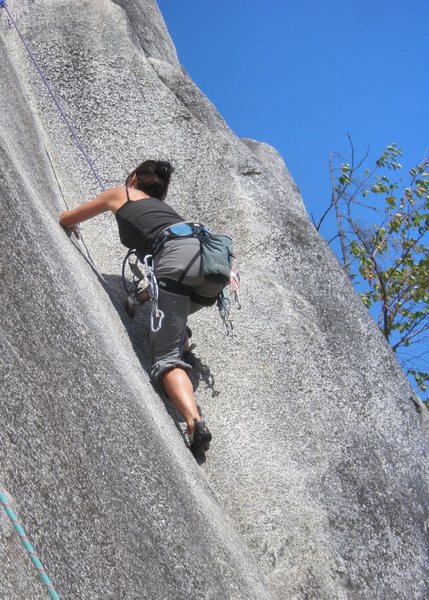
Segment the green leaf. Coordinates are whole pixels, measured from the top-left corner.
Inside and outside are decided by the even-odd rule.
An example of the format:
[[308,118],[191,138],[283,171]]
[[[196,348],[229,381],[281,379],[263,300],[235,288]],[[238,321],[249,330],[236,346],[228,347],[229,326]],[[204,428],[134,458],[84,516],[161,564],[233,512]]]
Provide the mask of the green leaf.
[[398,158],[403,153],[396,144],[389,144],[371,168],[351,166],[346,160],[339,166],[340,160],[332,168],[333,186],[336,193],[339,222],[346,249],[347,270],[364,303],[378,322],[383,324],[380,328],[399,358],[406,355],[401,353],[406,348],[407,364],[410,360],[414,374],[407,372],[422,390],[427,390],[429,383],[428,376],[414,362],[414,356],[423,351],[418,336],[413,335],[417,332],[422,340],[429,335],[429,185],[428,160],[414,166],[401,176],[399,170],[403,168]]

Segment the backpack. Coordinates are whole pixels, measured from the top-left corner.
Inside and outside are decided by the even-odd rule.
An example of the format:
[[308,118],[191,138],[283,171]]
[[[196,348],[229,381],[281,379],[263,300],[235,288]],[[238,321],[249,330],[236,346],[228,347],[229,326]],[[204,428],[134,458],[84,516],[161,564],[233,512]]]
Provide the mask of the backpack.
[[[166,239],[186,238],[193,237],[199,239],[201,247],[201,259],[200,274],[211,282],[226,285],[230,281],[233,255],[233,243],[230,237],[223,235],[213,235],[203,224],[188,222],[180,222],[172,225],[162,232],[153,244],[152,253],[153,255]],[[182,280],[188,271],[186,269],[182,276]]]
[[219,235],[205,234],[200,237],[201,249],[201,261],[200,274],[212,282],[227,285],[231,277],[231,273],[233,254],[233,243],[230,237],[223,235]]

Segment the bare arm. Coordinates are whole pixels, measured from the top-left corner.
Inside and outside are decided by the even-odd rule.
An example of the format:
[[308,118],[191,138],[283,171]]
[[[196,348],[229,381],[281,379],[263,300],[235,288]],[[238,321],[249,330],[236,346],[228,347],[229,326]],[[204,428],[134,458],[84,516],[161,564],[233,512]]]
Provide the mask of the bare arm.
[[66,228],[71,228],[81,222],[89,219],[109,210],[114,212],[122,201],[121,198],[121,193],[123,193],[123,188],[113,188],[103,192],[95,198],[89,201],[84,204],[73,209],[64,211],[60,216],[60,225]]

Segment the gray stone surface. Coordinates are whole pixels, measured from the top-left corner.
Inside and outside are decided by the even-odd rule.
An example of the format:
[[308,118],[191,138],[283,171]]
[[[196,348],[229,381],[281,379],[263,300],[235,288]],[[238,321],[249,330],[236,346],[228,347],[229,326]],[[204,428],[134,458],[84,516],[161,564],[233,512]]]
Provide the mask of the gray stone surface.
[[[145,157],[171,158],[176,168],[168,199],[179,212],[234,237],[239,255],[244,308],[235,314],[236,339],[226,339],[214,309],[192,317],[196,395],[215,437],[205,464],[198,465],[187,450],[168,407],[148,382],[146,310],[130,323],[120,305],[119,275],[122,255],[113,218],[106,214],[82,226],[85,245],[69,240],[56,221],[65,204],[76,205],[96,194],[98,188],[2,11],[0,30],[0,88],[1,304],[1,385],[0,478],[63,599],[264,599],[428,599],[427,533],[428,469],[420,409],[396,361],[328,248],[311,226],[298,191],[274,149],[250,140],[238,140],[182,69],[155,3],[148,0],[42,0],[18,4],[10,0],[10,7],[107,186],[121,183],[129,170]],[[6,545],[2,520],[0,598],[42,598],[13,532]]]
[[156,3],[155,0],[112,0],[117,4],[125,11],[128,20],[130,24],[129,30],[131,36],[135,34],[147,58],[159,59],[172,64],[178,67],[179,63],[175,47],[167,31],[165,23]]

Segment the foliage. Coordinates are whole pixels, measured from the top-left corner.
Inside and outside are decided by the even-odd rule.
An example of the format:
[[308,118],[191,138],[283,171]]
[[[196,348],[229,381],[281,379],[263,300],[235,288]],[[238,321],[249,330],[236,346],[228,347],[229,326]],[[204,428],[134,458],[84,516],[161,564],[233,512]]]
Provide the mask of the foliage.
[[426,392],[429,386],[428,360],[429,350],[429,159],[409,170],[405,181],[398,176],[403,168],[399,161],[402,151],[394,144],[388,145],[371,170],[362,168],[369,152],[356,164],[352,142],[349,136],[351,148],[351,161],[345,162],[339,154],[331,155],[330,170],[332,189],[331,203],[315,227],[319,231],[327,215],[333,210],[336,218],[337,233],[330,243],[339,242],[339,252],[344,267],[361,295],[363,301],[375,318],[379,327],[399,359],[406,373],[413,378],[421,391]]

